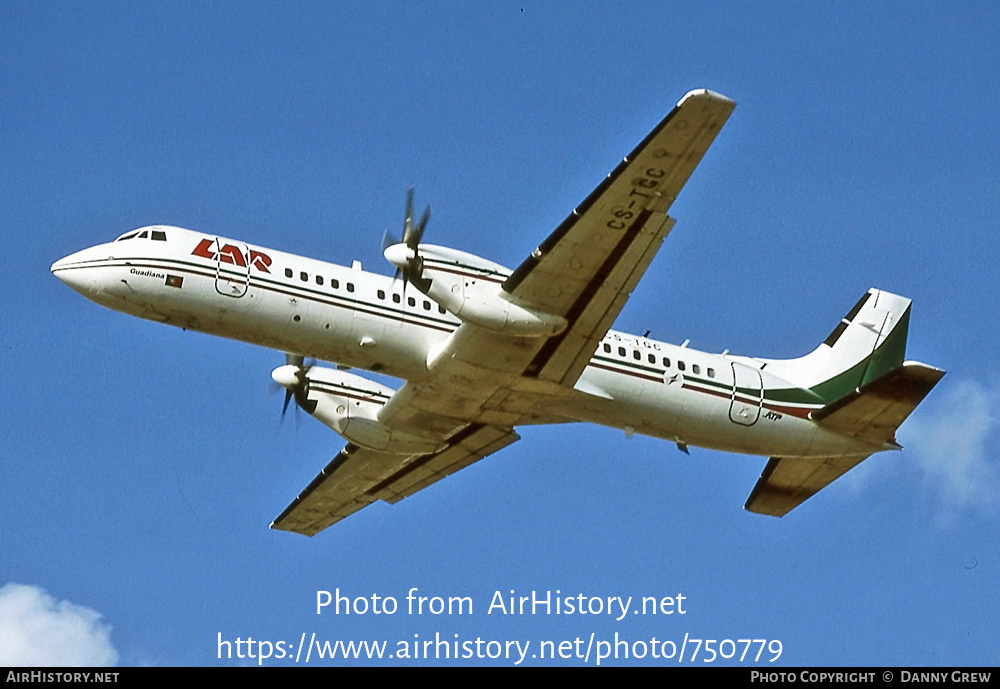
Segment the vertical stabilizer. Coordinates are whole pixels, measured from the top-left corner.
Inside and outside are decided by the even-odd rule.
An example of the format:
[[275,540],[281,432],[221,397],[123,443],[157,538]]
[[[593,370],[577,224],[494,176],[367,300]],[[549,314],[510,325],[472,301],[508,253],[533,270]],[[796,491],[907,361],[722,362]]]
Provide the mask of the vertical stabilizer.
[[911,300],[872,287],[856,304],[835,327],[823,343],[809,355],[795,360],[768,362],[771,370],[802,387],[809,389],[826,402],[833,402],[898,368],[903,362],[908,331]]

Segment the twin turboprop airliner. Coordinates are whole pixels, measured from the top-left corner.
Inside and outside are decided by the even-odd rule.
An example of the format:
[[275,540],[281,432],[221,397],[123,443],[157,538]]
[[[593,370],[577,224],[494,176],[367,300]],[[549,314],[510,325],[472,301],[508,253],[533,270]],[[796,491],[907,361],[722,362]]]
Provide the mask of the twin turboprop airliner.
[[[937,368],[904,359],[911,300],[870,288],[815,350],[799,359],[779,360],[704,352],[610,329],[675,222],[667,212],[736,105],[730,99],[705,89],[689,93],[551,234],[513,270],[466,252],[421,242],[430,208],[414,223],[412,189],[407,197],[402,241],[388,243],[384,257],[397,268],[395,277],[362,271],[360,264],[344,267],[202,232],[161,225],[140,228],[55,262],[51,272],[75,290],[101,305],[147,319],[285,351],[285,363],[271,374],[298,406],[345,438],[347,445],[270,525],[274,528],[312,536],[378,499],[394,503],[518,440],[516,426],[587,421],[669,440],[686,452],[690,445],[770,457],[744,507],[753,512],[781,517],[875,452],[899,449],[894,432],[945,373]],[[378,372],[404,381],[398,390],[355,373],[352,368]],[[335,367],[307,364],[307,358],[337,363]]]

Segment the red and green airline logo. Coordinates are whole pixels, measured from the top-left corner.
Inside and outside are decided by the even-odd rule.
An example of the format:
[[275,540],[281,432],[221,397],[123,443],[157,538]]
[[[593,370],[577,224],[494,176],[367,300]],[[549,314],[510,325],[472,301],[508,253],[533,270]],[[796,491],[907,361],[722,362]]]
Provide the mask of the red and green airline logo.
[[273,260],[266,254],[253,250],[249,250],[249,257],[245,256],[238,246],[227,244],[222,246],[218,254],[212,250],[217,241],[203,238],[193,251],[193,255],[243,267],[247,267],[247,260],[251,266],[264,273],[270,273],[269,268]]

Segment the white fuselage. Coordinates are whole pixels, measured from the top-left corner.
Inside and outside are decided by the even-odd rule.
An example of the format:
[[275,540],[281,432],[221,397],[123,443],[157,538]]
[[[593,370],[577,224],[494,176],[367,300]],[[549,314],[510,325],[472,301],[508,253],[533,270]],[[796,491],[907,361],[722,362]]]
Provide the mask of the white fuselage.
[[[414,381],[426,375],[429,357],[463,322],[425,295],[389,277],[178,228],[156,226],[124,235],[119,240],[80,251],[53,264],[52,271],[62,280],[93,301],[113,309],[160,322]],[[737,452],[775,456],[815,456],[866,455],[881,448],[834,433],[809,420],[808,414],[825,403],[807,390],[769,373],[763,360],[705,352],[609,330],[573,389],[518,378],[509,384],[517,392],[522,423],[586,421],[692,445]]]

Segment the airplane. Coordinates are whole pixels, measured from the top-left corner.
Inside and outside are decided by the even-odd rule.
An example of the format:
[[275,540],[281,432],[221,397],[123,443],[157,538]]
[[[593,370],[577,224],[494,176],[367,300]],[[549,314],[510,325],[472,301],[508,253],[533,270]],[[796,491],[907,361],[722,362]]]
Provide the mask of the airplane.
[[[518,440],[517,426],[587,421],[671,441],[686,453],[690,445],[769,458],[744,507],[751,512],[781,517],[877,451],[901,449],[895,431],[945,374],[941,369],[904,359],[911,300],[879,289],[869,289],[815,350],[799,359],[779,360],[700,351],[610,329],[675,222],[668,210],[736,106],[729,98],[702,88],[687,93],[667,115],[514,271],[471,253],[421,242],[431,209],[414,223],[412,187],[407,194],[402,241],[389,241],[383,255],[397,269],[394,277],[336,265],[202,232],[161,225],[143,227],[57,261],[50,269],[60,280],[98,304],[142,318],[260,345],[287,353],[271,377],[286,390],[283,414],[290,401],[344,437],[346,446],[271,524],[271,528],[312,536],[379,499],[393,504]],[[398,390],[352,372],[355,368],[403,380]],[[336,363],[334,367],[307,363],[307,358]]]

